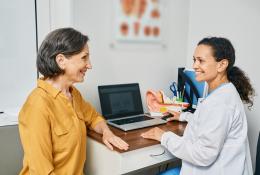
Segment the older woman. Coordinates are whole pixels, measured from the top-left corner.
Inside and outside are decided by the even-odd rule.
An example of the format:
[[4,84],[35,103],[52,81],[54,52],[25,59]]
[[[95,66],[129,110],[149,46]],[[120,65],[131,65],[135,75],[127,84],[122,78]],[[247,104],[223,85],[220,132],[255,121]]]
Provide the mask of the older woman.
[[74,83],[83,82],[87,70],[92,68],[89,57],[89,51],[87,43],[88,37],[71,28],[61,28],[49,33],[41,45],[37,58],[37,67],[39,72],[44,76],[38,80],[37,87],[32,91],[19,114],[19,127],[20,135],[24,151],[23,170],[19,173],[22,175],[32,174],[43,175],[82,175],[84,164],[86,157],[86,141],[87,127],[103,135],[103,141],[106,146],[112,150],[114,146],[126,150],[128,149],[128,144],[112,133],[101,115],[89,103],[84,100],[80,93],[73,85]]

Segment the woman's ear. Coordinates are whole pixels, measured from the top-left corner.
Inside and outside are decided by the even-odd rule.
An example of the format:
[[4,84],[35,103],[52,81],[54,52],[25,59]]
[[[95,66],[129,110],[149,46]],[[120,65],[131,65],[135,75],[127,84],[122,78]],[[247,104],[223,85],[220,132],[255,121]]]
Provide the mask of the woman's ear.
[[229,63],[227,59],[223,59],[217,63],[219,64],[218,67],[218,72],[222,72],[226,70],[228,66]]
[[58,54],[55,59],[56,59],[56,61],[60,69],[64,70],[65,68],[65,63],[66,59],[64,55],[62,54]]

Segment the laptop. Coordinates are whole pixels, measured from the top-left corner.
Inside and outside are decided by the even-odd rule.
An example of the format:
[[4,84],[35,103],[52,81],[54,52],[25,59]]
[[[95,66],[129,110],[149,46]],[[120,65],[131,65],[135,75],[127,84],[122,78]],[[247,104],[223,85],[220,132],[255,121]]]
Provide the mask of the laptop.
[[98,90],[101,107],[102,113],[109,125],[111,125],[124,131],[126,131],[157,125],[166,123],[166,121],[159,118],[151,118],[148,114],[144,114],[141,97],[140,91],[138,83],[133,83],[129,84],[106,85],[98,86]]

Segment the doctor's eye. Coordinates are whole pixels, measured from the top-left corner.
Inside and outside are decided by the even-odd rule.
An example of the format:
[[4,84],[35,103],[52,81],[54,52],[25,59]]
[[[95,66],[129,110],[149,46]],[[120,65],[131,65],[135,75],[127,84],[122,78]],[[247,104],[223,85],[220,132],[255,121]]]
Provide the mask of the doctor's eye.
[[81,59],[85,61],[88,61],[89,59],[89,54],[85,55],[81,58]]

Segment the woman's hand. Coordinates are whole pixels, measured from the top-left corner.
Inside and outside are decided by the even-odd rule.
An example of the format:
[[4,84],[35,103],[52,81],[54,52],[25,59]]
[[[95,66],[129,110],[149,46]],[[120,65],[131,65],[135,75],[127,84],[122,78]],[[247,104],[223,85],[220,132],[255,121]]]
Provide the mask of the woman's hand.
[[180,116],[180,112],[172,111],[173,110],[169,110],[166,112],[172,114],[172,117],[167,118],[167,121],[179,121]]
[[114,133],[110,130],[105,121],[102,121],[98,123],[94,129],[96,132],[103,135],[102,139],[104,144],[111,150],[113,150],[113,146],[114,146],[122,150],[127,150],[129,146],[127,143],[120,138],[113,134]]
[[151,139],[159,141],[161,141],[161,138],[163,134],[164,132],[166,132],[161,129],[157,127],[156,127],[152,129],[150,129],[150,130],[146,132],[141,134],[142,137],[144,138]]
[[105,145],[111,150],[113,150],[113,146],[114,146],[122,150],[127,150],[129,146],[127,143],[117,136],[115,135],[108,129],[109,130],[105,130],[103,133],[103,135],[102,139]]

